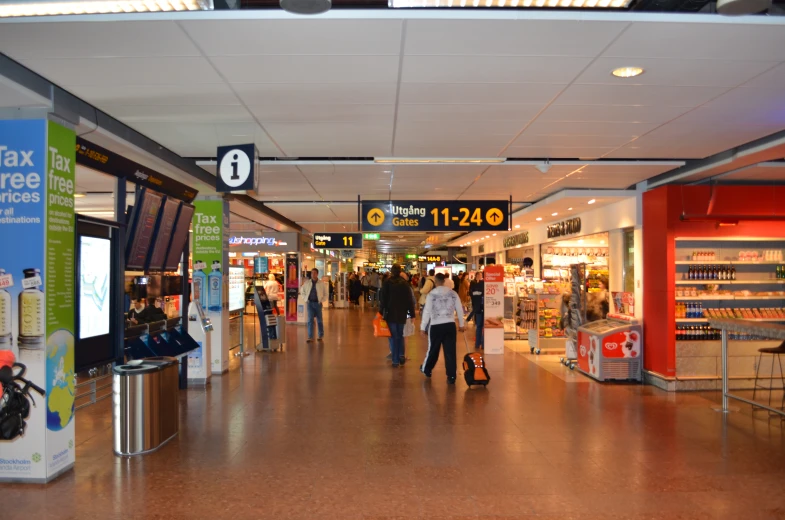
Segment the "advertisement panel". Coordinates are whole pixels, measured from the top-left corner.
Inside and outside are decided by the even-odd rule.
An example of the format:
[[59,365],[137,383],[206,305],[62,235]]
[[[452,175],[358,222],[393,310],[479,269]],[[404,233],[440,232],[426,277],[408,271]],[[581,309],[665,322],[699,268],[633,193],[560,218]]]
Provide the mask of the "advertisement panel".
[[484,271],[484,285],[485,289],[484,302],[485,315],[484,332],[485,338],[484,345],[486,354],[499,354],[503,353],[503,345],[504,331],[503,327],[504,311],[504,267],[501,265],[488,265]]
[[75,227],[74,204],[75,176],[75,133],[57,124],[43,120],[0,121],[0,233],[6,244],[18,244],[22,246],[0,250],[0,350],[4,352],[2,363],[9,363],[11,358],[26,366],[24,377],[45,391],[44,398],[31,391],[38,407],[31,402],[24,435],[0,441],[0,480],[43,482],[70,468],[75,461],[73,424],[75,384],[74,363],[75,288],[74,255]]
[[244,267],[238,266],[229,266],[229,310],[234,311],[243,310],[245,307],[245,271]]
[[286,294],[285,313],[287,322],[296,322],[298,315],[298,302],[299,280],[299,261],[298,254],[289,252],[286,257],[285,282],[286,286],[285,290]]

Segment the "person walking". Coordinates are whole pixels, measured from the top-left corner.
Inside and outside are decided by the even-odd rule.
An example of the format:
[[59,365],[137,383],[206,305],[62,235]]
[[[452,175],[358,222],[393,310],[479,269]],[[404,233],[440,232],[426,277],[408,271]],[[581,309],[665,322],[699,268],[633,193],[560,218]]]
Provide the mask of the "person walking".
[[270,303],[273,313],[279,315],[277,302],[279,298],[279,285],[276,279],[274,274],[268,274],[268,280],[264,284],[264,289]]
[[380,313],[387,323],[391,334],[389,341],[392,365],[395,368],[405,364],[405,342],[403,334],[408,317],[414,315],[414,303],[411,289],[406,279],[401,276],[401,265],[393,264],[391,268],[391,275],[381,288],[379,307]]
[[459,325],[458,331],[463,332],[465,324],[462,307],[456,292],[446,287],[445,282],[445,275],[438,273],[435,278],[436,288],[428,294],[421,321],[421,332],[428,337],[428,348],[426,357],[420,369],[426,377],[431,377],[432,371],[438,360],[440,348],[444,350],[444,360],[448,384],[455,384],[457,372],[456,348],[457,334],[456,329],[455,316],[457,312]]
[[428,277],[424,277],[423,284],[420,290],[419,306],[423,309],[426,301],[427,294],[435,288],[435,270],[431,269],[428,273]]
[[362,291],[363,305],[368,302],[370,289],[369,290],[370,282],[370,274],[366,271],[361,278]]
[[475,349],[484,349],[484,338],[483,334],[484,328],[484,289],[483,272],[478,272],[470,286],[469,292],[472,304],[472,313],[475,323]]
[[467,273],[463,272],[459,275],[459,284],[458,291],[459,297],[464,308],[464,312],[468,312],[469,297],[470,285]]
[[443,275],[444,277],[444,286],[450,289],[451,290],[455,290],[455,283],[452,278],[450,274],[446,274],[448,275]]
[[371,307],[378,307],[378,292],[381,285],[381,278],[378,272],[375,268],[370,275],[369,280],[369,286],[368,286],[371,297]]
[[322,303],[328,300],[328,290],[324,283],[319,280],[319,271],[315,267],[311,272],[311,277],[304,282],[300,289],[300,297],[306,301],[307,311],[307,334],[309,343],[314,341],[313,326],[314,319],[316,319],[318,328],[318,340],[323,342],[324,330],[322,312]]

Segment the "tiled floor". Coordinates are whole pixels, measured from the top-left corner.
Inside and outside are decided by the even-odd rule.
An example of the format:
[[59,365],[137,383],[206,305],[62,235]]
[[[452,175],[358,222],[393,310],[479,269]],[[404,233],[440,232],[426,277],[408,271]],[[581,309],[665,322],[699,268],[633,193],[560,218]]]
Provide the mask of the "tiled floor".
[[107,401],[77,413],[77,468],[48,486],[0,486],[3,519],[27,518],[306,519],[526,518],[551,519],[785,519],[785,439],[779,420],[753,419],[748,410],[726,416],[714,412],[706,395],[670,394],[637,385],[603,385],[588,381],[571,384],[531,361],[528,353],[509,352],[488,360],[493,379],[489,388],[468,390],[462,382],[448,388],[440,365],[428,381],[419,373],[417,364],[424,352],[424,340],[418,336],[407,341],[412,362],[397,371],[385,364],[386,342],[371,337],[371,314],[355,310],[329,310],[325,344],[305,344],[303,327],[290,327],[290,346],[286,353],[254,355],[223,377],[214,377],[211,387],[182,392],[181,435],[154,454],[128,460],[112,455],[110,406]]

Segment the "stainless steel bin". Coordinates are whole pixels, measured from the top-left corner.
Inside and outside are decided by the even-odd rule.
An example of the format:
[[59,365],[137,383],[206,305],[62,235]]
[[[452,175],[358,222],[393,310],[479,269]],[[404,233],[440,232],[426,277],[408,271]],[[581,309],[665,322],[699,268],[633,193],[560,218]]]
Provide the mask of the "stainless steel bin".
[[177,379],[177,361],[171,358],[157,358],[134,365],[121,365],[113,368],[113,446],[115,454],[125,456],[138,455],[154,451],[177,434],[179,419],[179,401]]

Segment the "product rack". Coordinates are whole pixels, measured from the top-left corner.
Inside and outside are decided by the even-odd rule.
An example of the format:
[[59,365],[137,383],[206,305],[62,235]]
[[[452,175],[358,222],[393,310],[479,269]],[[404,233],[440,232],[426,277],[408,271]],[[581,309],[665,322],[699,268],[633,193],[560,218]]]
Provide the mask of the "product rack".
[[540,354],[542,350],[564,352],[566,340],[563,329],[559,328],[559,324],[561,317],[561,312],[562,294],[537,294],[535,299],[537,312],[537,328],[528,330],[530,350],[533,353]]
[[[734,306],[746,310],[754,308],[781,308],[785,302],[785,294],[749,294],[711,294],[718,286],[739,285],[771,286],[772,290],[766,291],[765,287],[757,292],[780,292],[784,289],[781,285],[785,283],[785,279],[775,277],[778,273],[772,266],[783,265],[784,261],[758,260],[737,260],[743,251],[773,250],[778,251],[785,249],[785,240],[750,238],[731,239],[727,238],[698,238],[676,238],[676,262],[676,286],[686,285],[707,287],[699,292],[703,294],[675,296],[675,301],[680,302],[698,301],[707,303],[705,310],[727,307],[724,302],[737,302],[748,301],[755,302],[753,306],[745,307]],[[692,265],[725,266],[731,265],[736,267],[736,280],[696,279],[685,279]],[[703,317],[675,318],[676,324],[706,324],[711,318],[705,311]],[[710,252],[716,258],[711,260],[691,260],[691,255],[694,250]],[[785,318],[743,318],[748,321],[769,322],[785,322]],[[768,305],[764,302],[777,302]]]

